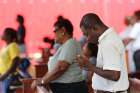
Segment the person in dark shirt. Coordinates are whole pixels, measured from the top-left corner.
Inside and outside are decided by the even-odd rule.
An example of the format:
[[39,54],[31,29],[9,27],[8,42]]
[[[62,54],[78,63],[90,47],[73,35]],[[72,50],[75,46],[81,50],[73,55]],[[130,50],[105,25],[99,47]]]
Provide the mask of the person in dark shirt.
[[17,19],[16,19],[19,25],[18,26],[17,32],[18,40],[19,47],[20,51],[20,53],[25,53],[26,52],[25,43],[26,30],[24,24],[24,17],[21,15],[17,15]]

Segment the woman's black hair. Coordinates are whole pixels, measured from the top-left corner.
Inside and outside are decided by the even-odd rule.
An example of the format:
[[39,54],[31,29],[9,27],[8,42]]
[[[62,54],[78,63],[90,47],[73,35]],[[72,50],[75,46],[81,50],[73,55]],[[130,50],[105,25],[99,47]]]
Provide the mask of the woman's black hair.
[[65,28],[67,33],[72,36],[73,36],[73,26],[70,20],[69,20],[65,18],[62,17],[64,16],[58,16],[57,20],[54,24],[54,27],[57,27],[59,30],[59,28],[63,28],[64,27]]

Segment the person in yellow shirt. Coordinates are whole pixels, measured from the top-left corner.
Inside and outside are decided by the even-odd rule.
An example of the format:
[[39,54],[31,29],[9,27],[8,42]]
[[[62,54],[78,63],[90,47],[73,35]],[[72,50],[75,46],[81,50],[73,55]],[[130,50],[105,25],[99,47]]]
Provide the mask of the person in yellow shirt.
[[10,76],[10,74],[16,70],[16,67],[19,61],[19,50],[18,46],[16,42],[17,42],[17,32],[12,28],[6,28],[4,31],[2,38],[2,40],[4,40],[6,44],[2,49],[0,52],[0,83],[2,86],[0,90],[0,93],[9,93],[8,90],[9,92],[9,87],[11,79]]

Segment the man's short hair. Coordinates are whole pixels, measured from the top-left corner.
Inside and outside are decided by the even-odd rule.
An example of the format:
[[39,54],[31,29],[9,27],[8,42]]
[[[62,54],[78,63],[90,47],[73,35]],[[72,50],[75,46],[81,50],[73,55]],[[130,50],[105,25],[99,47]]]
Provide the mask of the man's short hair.
[[103,23],[99,17],[97,17],[99,16],[93,13],[87,13],[89,14],[85,14],[82,18],[82,19],[80,23],[80,27],[82,27],[82,26],[86,29],[96,29],[97,26],[103,25]]
[[140,20],[140,10],[138,10],[134,12],[134,15],[138,18],[136,19]]

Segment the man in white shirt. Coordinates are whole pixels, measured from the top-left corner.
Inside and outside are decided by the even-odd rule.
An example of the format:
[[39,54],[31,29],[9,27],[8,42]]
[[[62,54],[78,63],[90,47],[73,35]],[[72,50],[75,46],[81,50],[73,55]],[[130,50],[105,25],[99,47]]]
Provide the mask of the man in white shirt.
[[[136,69],[133,57],[134,52],[133,49],[133,42],[132,42],[128,44],[125,49],[126,49],[126,52],[128,56],[128,73],[130,73],[130,74],[135,72],[136,70]],[[131,32],[131,31],[133,27],[134,23],[133,20],[134,22],[134,17],[132,16],[126,16],[124,20],[124,24],[126,25],[125,29],[120,33],[119,32],[119,36],[123,39],[122,40],[128,37]]]
[[125,62],[125,49],[123,44],[121,40],[113,28],[108,28],[100,19],[96,14],[92,13],[87,13],[89,14],[84,15],[81,21],[80,26],[81,29],[84,35],[85,35],[88,37],[88,41],[93,42],[97,42],[98,40],[98,47],[97,62],[96,66],[94,65],[89,64],[89,59],[88,59],[84,56],[77,56],[77,60],[79,64],[81,67],[85,67],[89,70],[95,71],[94,72],[94,74],[92,78],[92,85],[95,93],[127,93],[127,90],[129,86],[127,70]]
[[123,40],[124,44],[126,45],[130,44],[130,42],[133,44],[132,47],[133,50],[132,50],[134,53],[133,58],[134,56],[134,61],[136,65],[136,71],[139,71],[140,69],[140,61],[139,63],[140,59],[140,10],[134,12],[135,23],[131,31],[128,36],[128,37]]

